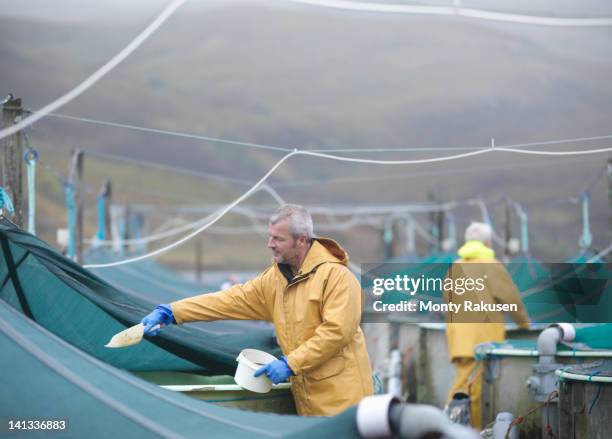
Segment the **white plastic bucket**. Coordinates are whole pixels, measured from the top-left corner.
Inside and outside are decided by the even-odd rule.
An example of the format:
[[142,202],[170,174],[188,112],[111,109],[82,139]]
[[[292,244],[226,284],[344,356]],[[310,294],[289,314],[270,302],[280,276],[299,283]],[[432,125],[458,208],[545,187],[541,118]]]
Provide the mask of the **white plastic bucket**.
[[263,351],[252,349],[243,349],[237,358],[238,366],[234,378],[236,383],[243,388],[247,390],[259,393],[266,393],[270,391],[272,387],[272,383],[268,377],[264,374],[258,377],[254,377],[254,373],[264,365],[278,359],[274,356]]

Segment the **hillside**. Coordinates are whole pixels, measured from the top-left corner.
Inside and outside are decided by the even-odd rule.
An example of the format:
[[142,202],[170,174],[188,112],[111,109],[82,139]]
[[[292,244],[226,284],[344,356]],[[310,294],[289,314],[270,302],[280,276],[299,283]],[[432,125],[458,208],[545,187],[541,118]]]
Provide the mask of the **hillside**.
[[[415,159],[457,153],[445,148],[489,146],[492,137],[500,145],[612,134],[612,28],[548,28],[444,17],[349,13],[274,1],[187,2],[147,43],[96,86],[58,112],[93,119],[288,148],[326,149],[349,148],[439,148],[433,151],[337,153],[375,159]],[[545,259],[559,260],[576,253],[581,227],[579,205],[561,200],[578,196],[604,167],[608,156],[540,157],[498,153],[437,164],[406,166],[358,165],[305,157],[293,158],[274,174],[269,183],[288,201],[307,204],[346,204],[410,203],[426,201],[430,189],[443,201],[481,196],[488,201],[506,195],[529,207],[533,254]],[[11,1],[0,14],[0,84],[21,98],[27,108],[38,108],[70,89],[118,51],[157,14],[164,2],[144,2],[123,10],[120,3],[110,2],[103,13],[70,15],[74,2],[59,2],[56,15],[11,12]],[[28,136],[41,153],[42,163],[65,173],[71,148],[108,153],[256,182],[284,153],[109,127],[51,117],[37,123]],[[88,232],[94,232],[93,196],[105,176],[113,179],[117,202],[161,205],[151,226],[177,215],[173,205],[229,202],[249,186],[178,176],[167,172],[87,158],[86,179],[92,191],[88,201]],[[263,237],[256,235],[205,235],[205,263],[208,267],[259,268],[268,260]],[[40,234],[53,242],[56,228],[65,223],[61,184],[45,170],[40,171]],[[612,238],[608,220],[610,212],[605,177],[593,185],[591,223],[595,247],[605,248]],[[378,231],[361,228],[337,235],[357,261],[374,261],[383,256]],[[543,146],[550,150],[609,147],[610,140]],[[463,207],[456,212],[459,229],[480,215],[476,207]],[[192,262],[191,248],[167,256],[166,262],[185,266]],[[489,206],[496,224],[501,227],[503,205]],[[224,224],[248,225],[241,218],[229,217]],[[261,195],[250,203],[271,203],[271,198]]]

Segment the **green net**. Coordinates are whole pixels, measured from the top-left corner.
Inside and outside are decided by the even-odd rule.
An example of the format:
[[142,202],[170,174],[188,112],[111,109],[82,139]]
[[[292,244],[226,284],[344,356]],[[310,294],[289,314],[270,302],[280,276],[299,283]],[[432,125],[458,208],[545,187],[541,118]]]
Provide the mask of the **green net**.
[[[605,262],[542,263],[529,255],[522,255],[505,264],[507,270],[518,290],[532,322],[543,323],[568,322],[593,323],[612,322],[612,264]],[[367,309],[372,310],[374,301],[384,304],[401,304],[408,301],[425,301],[438,304],[443,302],[441,284],[452,264],[458,258],[452,253],[431,254],[421,260],[409,262],[399,261],[380,264],[363,264],[362,269],[362,285],[366,292]],[[432,313],[417,307],[417,311],[406,312],[402,319],[418,322],[442,322],[446,319],[443,313]],[[419,287],[407,294],[405,284],[401,284],[401,279],[423,280]],[[390,281],[390,287],[378,285],[378,293],[373,289],[375,280]],[[426,281],[440,281],[435,288],[422,288]],[[385,316],[372,314],[368,318],[382,321]],[[510,323],[510,318],[506,315],[506,320]]]
[[[52,436],[60,438],[109,437],[148,438],[154,437],[177,438],[213,437],[234,438],[267,438],[358,437],[355,424],[355,407],[332,418],[286,416],[248,412],[217,406],[165,390],[100,361],[69,344],[18,312],[4,301],[0,299],[0,347],[3,358],[3,370],[0,379],[2,394],[0,401],[1,436],[14,437],[43,438]],[[8,430],[8,419],[13,420],[62,420],[66,422],[66,430],[61,432]]]
[[279,355],[271,327],[260,322],[239,322],[233,321],[207,322],[167,327],[157,336],[128,349],[111,349],[103,347],[114,334],[137,323],[159,303],[166,303],[184,296],[174,291],[171,282],[164,288],[146,283],[144,279],[134,280],[123,270],[113,269],[106,274],[117,284],[111,284],[74,263],[34,236],[15,228],[4,220],[0,224],[0,244],[3,257],[0,261],[0,298],[66,341],[112,365],[129,370],[193,370],[234,375],[237,355],[244,348],[260,349]]

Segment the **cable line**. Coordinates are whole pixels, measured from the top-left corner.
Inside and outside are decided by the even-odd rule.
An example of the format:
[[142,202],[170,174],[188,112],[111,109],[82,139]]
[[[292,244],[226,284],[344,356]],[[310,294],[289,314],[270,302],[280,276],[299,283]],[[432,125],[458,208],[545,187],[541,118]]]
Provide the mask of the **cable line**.
[[[169,130],[165,130],[115,122],[104,121],[81,117],[52,113],[47,116],[65,119],[105,126],[121,128],[144,132],[180,137],[198,140],[203,140],[218,143],[228,144],[276,151],[291,152],[292,149],[261,144],[238,141],[200,135]],[[35,114],[39,112],[28,110]]]
[[74,88],[59,98],[40,109],[34,113],[15,124],[4,129],[0,130],[0,140],[25,128],[71,101],[88,89],[101,79],[136,50],[141,45],[182,5],[185,0],[174,0],[171,4],[166,7],[155,20],[151,23],[135,38],[125,47],[105,64]]
[[[116,266],[134,262],[150,258],[166,252],[182,244],[213,225],[234,207],[254,193],[283,163],[293,156],[300,155],[311,156],[349,162],[391,165],[408,164],[419,164],[454,160],[479,154],[488,153],[499,151],[523,153],[551,155],[551,152],[539,151],[530,151],[507,148],[488,148],[483,150],[454,155],[416,160],[389,161],[375,160],[357,159],[305,151],[296,150],[282,157],[264,176],[242,195],[226,206],[225,206],[205,219],[212,218],[211,220],[200,227],[196,230],[175,242],[152,252],[135,257],[123,260],[109,263],[84,265],[85,268],[102,268]],[[611,151],[612,148],[602,148],[604,149],[580,151],[569,151],[561,152],[562,155],[568,155],[573,154],[577,155]],[[553,155],[558,152],[552,152]]]
[[365,12],[392,13],[458,16],[487,20],[509,22],[521,24],[566,27],[589,27],[612,26],[612,18],[607,17],[593,18],[568,18],[537,16],[506,13],[464,8],[457,6],[448,7],[444,6],[427,6],[360,2],[345,0],[286,0],[290,2],[337,9]]

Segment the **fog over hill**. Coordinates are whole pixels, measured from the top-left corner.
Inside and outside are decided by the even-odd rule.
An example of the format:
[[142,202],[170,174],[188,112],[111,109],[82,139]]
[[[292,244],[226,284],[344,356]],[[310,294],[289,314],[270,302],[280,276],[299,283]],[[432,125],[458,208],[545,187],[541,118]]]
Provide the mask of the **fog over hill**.
[[[455,148],[500,145],[612,135],[612,27],[577,28],[524,25],[445,16],[356,13],[273,0],[187,1],[142,47],[86,93],[59,110],[59,114],[292,149],[368,149],[364,152],[337,152],[345,156],[390,160],[403,160],[456,154]],[[591,225],[595,248],[605,248],[611,239],[607,182],[601,173],[612,154],[560,157],[496,153],[434,164],[388,166],[344,163],[309,157],[292,157],[269,180],[286,201],[308,204],[405,204],[426,201],[430,190],[441,202],[478,196],[493,202],[507,195],[528,208],[534,255],[550,260],[562,260],[577,252],[582,226],[577,197],[601,174],[591,189]],[[64,0],[55,2],[6,0],[0,10],[0,94],[11,92],[22,98],[25,108],[37,109],[71,89],[121,49],[152,20],[168,2],[152,1],[121,2]],[[42,162],[65,173],[70,150],[76,147],[256,182],[285,152],[264,150],[49,117],[35,124],[28,136],[41,152]],[[105,172],[113,178],[118,202],[173,204],[227,203],[249,187],[230,183],[176,180],[171,174],[91,159],[86,165],[86,180],[91,187],[89,229],[95,226],[93,197]],[[603,1],[573,2],[494,2],[482,0],[462,3],[466,6],[564,17],[612,16],[612,6]],[[210,266],[232,264],[258,268],[268,260],[261,236],[227,238],[217,235],[203,238],[216,248],[223,247],[224,256],[207,256]],[[65,223],[61,187],[41,170],[42,236],[53,241],[55,228]],[[373,261],[383,256],[378,232],[361,228],[337,234],[357,261]],[[612,146],[612,139],[531,147],[544,150],[588,149]],[[476,206],[464,206],[455,211],[459,229],[482,215]],[[490,215],[500,231],[503,224],[503,204],[490,203]],[[434,148],[438,150],[389,151],[400,148]],[[270,203],[272,199],[260,196],[251,203]],[[235,252],[245,240],[247,251]],[[425,223],[426,215],[415,217]]]

